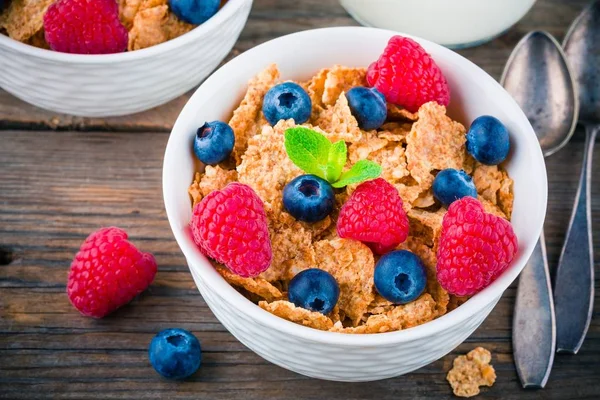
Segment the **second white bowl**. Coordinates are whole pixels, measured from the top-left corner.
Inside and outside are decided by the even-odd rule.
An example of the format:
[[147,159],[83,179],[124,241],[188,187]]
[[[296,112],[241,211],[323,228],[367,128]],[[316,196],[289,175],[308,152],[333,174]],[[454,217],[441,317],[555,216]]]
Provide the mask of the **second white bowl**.
[[186,258],[195,281],[206,302],[217,317],[234,336],[262,357],[285,368],[316,378],[343,381],[369,381],[397,376],[417,369],[445,355],[468,337],[482,322],[498,301],[504,291],[522,270],[536,243],[541,231],[546,208],[547,183],[544,161],[536,136],[526,117],[511,96],[492,78],[474,64],[446,48],[414,37],[433,57],[444,73],[450,85],[452,98],[449,110],[450,115],[467,125],[478,116],[485,114],[494,115],[505,123],[511,135],[512,151],[506,167],[514,181],[515,200],[512,223],[520,244],[518,254],[508,269],[492,284],[455,310],[431,322],[402,331],[367,335],[353,335],[321,331],[294,324],[264,311],[241,295],[220,276],[194,243],[188,228],[192,211],[187,189],[193,178],[195,164],[192,146],[195,130],[207,120],[227,120],[245,92],[247,81],[271,63],[277,63],[284,79],[304,80],[321,69],[336,64],[351,66],[367,66],[377,58],[394,32],[370,28],[350,27],[305,31],[276,39],[249,50],[223,66],[202,84],[186,105],[175,124],[166,149],[163,170],[163,191],[166,210],[173,233]]
[[0,34],[0,88],[31,104],[51,111],[86,117],[104,117],[125,115],[143,111],[168,102],[196,86],[212,72],[231,50],[247,20],[253,0],[229,0],[214,17],[188,33],[172,40],[149,48],[124,53],[104,55],[84,55],[60,53],[27,45]]

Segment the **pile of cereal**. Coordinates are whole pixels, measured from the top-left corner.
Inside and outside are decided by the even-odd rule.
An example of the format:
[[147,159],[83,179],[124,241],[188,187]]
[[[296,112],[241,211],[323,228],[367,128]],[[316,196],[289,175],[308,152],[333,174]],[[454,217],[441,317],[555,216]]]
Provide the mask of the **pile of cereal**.
[[225,2],[220,0],[204,0],[199,2],[195,0],[4,0],[4,10],[0,1],[0,32],[16,40],[33,46],[62,52],[82,54],[104,54],[138,50],[159,44],[183,35],[213,16]]
[[490,365],[491,359],[491,353],[487,350],[481,347],[477,347],[466,355],[457,357],[453,362],[453,368],[447,373],[447,380],[450,384],[455,395],[459,397],[472,397],[480,394],[480,386],[492,387],[496,380],[496,374],[494,368]]
[[306,82],[281,82],[276,64],[269,66],[249,82],[246,94],[228,123],[217,121],[205,123],[194,136],[194,152],[204,166],[196,175],[188,190],[193,202],[192,237],[202,252],[214,261],[215,269],[238,291],[265,310],[287,320],[316,329],[355,334],[388,332],[414,327],[446,314],[488,285],[508,267],[518,247],[510,222],[513,201],[512,180],[499,165],[509,153],[509,135],[502,123],[489,115],[475,119],[468,130],[445,114],[450,95],[445,78],[431,57],[414,41],[398,36],[392,38],[381,57],[367,69],[336,65],[322,70]]

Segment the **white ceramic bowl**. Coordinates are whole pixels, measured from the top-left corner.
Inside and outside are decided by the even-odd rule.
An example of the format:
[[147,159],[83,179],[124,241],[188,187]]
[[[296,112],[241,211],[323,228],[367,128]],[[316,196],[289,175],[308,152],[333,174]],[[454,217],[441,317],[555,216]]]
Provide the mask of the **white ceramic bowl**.
[[196,86],[212,72],[231,50],[247,20],[253,0],[229,0],[219,12],[208,21],[186,34],[172,40],[146,49],[110,55],[80,55],[55,52],[27,45],[0,34],[0,87],[24,101],[51,111],[86,117],[101,117],[125,115],[146,110],[170,101]]
[[513,217],[513,225],[520,244],[518,255],[509,268],[495,282],[457,309],[431,322],[404,331],[367,335],[352,335],[319,331],[283,320],[261,309],[245,298],[223,280],[194,244],[188,226],[191,216],[191,206],[187,189],[193,178],[195,165],[192,147],[194,132],[206,120],[227,120],[245,92],[247,81],[271,62],[278,63],[283,79],[306,79],[322,68],[338,63],[349,66],[366,66],[378,56],[394,32],[371,28],[347,27],[304,31],[273,40],[247,51],[222,67],[203,83],[189,101],[176,121],[166,149],[163,171],[163,187],[166,210],[173,233],[187,260],[194,279],[204,299],[221,323],[240,341],[265,359],[283,367],[311,377],[342,381],[367,381],[397,376],[417,369],[445,355],[463,341],[479,326],[495,305],[504,291],[522,270],[540,234],[546,209],[547,184],[544,160],[536,136],[526,117],[512,98],[497,82],[474,64],[448,49],[424,40],[415,38],[434,58],[444,72],[453,93],[449,113],[466,124],[482,114],[493,114],[505,123],[511,134],[512,150],[506,166],[514,181],[515,199]]
[[467,47],[477,45],[492,39],[508,29],[523,17],[536,1],[534,0],[357,0],[339,0],[343,7],[362,25],[401,31],[416,35],[443,45],[454,48]]

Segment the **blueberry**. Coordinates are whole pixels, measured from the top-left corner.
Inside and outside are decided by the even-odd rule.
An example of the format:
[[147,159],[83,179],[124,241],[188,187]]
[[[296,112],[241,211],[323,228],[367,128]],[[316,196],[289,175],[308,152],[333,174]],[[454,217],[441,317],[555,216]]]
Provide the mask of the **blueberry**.
[[187,330],[175,328],[176,329],[166,329],[158,333],[151,341],[149,349],[149,358],[152,365],[157,372],[165,378],[174,379],[182,379],[191,375],[199,368],[201,361],[201,347],[197,338]]
[[299,273],[289,282],[288,293],[289,301],[293,303],[297,306],[308,310],[327,314],[331,312],[338,301],[339,295],[339,288],[338,284],[333,276],[324,270],[314,268],[305,270]]
[[275,125],[280,120],[285,120],[293,118],[296,124],[301,124],[305,122],[311,117],[312,107],[311,99],[303,88],[297,84],[292,82],[286,82],[272,87],[265,95],[263,101],[263,112],[267,120],[271,125]]
[[374,274],[374,284],[379,294],[388,300],[396,304],[404,304],[412,301],[419,297],[425,288],[426,282],[426,271],[421,261],[416,255],[409,251],[403,250],[396,250],[382,256],[376,264]]
[[173,13],[180,19],[191,24],[198,25],[203,23],[216,14],[220,6],[220,0],[169,0],[170,7]]
[[453,202],[466,196],[477,198],[477,190],[471,177],[467,173],[462,170],[457,170],[452,168],[448,168],[439,172],[436,176],[433,185],[433,194],[444,206],[448,207]]
[[294,217],[298,220],[308,222],[314,222],[322,220],[332,212],[335,200],[332,186],[328,182],[321,178],[314,175],[302,175],[295,178],[284,187],[283,194],[283,204],[285,209]]
[[478,161],[484,164],[491,165],[497,165],[506,159],[510,148],[509,134],[505,126],[497,118],[490,116],[481,116],[474,120],[467,134],[467,151]]
[[194,141],[194,151],[198,159],[204,163],[210,165],[216,164],[226,159],[230,154],[233,148],[235,140],[234,134],[232,129],[228,124],[218,121],[208,122],[198,128]]
[[385,122],[387,115],[387,109],[384,95],[375,88],[355,87],[347,91],[346,95],[352,114],[357,120],[360,127],[365,130],[371,130],[379,128]]

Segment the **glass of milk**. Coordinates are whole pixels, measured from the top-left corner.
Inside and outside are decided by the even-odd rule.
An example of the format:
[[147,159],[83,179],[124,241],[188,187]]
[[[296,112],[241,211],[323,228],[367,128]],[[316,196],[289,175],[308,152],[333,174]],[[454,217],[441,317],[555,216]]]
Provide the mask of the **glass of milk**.
[[394,30],[410,34],[424,38],[451,48],[461,48],[475,46],[488,41],[503,33],[522,18],[534,4],[536,0],[339,0],[343,7],[362,25]]

